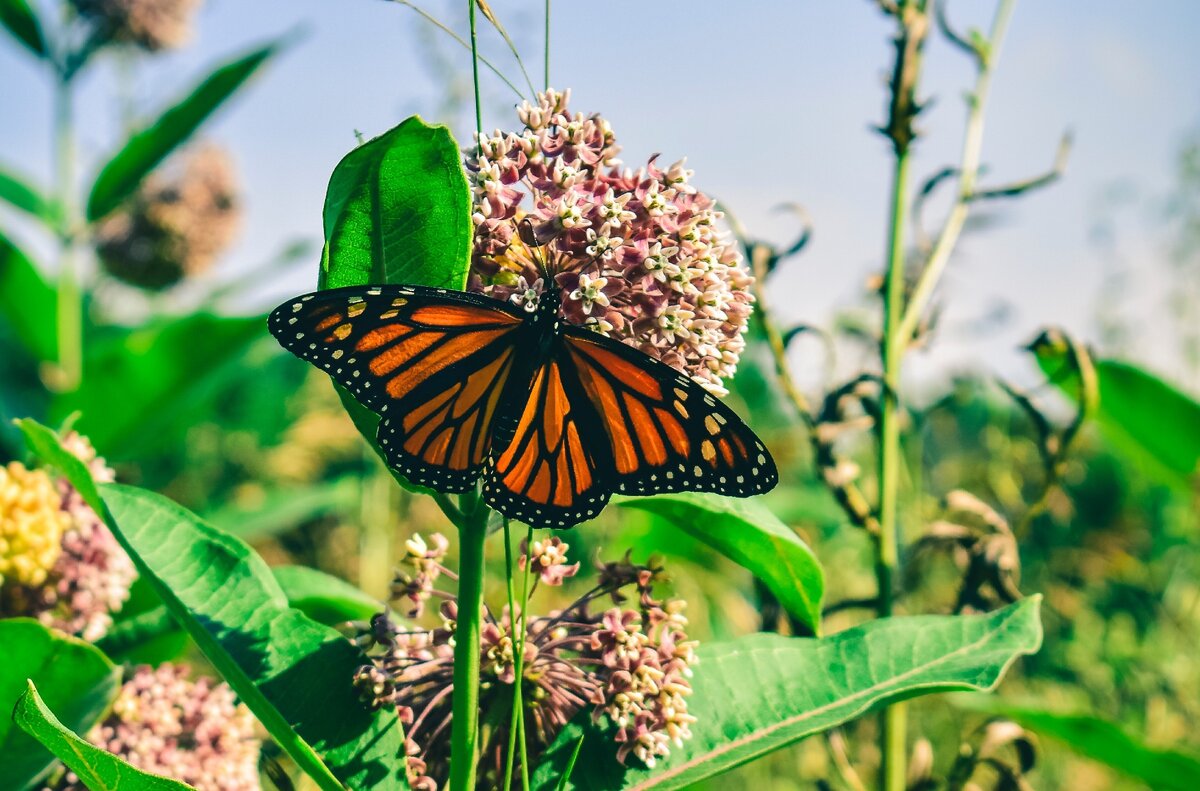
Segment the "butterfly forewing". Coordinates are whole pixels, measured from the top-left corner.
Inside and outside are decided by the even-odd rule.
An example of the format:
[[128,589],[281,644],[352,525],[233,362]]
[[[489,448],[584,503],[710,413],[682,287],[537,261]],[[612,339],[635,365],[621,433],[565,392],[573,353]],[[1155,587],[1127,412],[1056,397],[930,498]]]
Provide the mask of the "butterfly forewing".
[[487,461],[506,386],[512,376],[525,324],[519,313],[500,302],[473,295],[419,287],[382,286],[339,289],[305,295],[278,307],[269,318],[270,330],[286,349],[324,370],[366,406],[382,416],[377,437],[390,465],[414,483],[447,492],[465,491],[475,485]]
[[735,413],[696,383],[676,370],[625,345],[580,328],[569,327],[564,330],[564,347],[583,391],[602,420],[612,458],[611,478],[606,485],[621,493],[640,495],[686,490],[714,492],[743,498],[770,490],[778,481],[776,466],[765,446]]

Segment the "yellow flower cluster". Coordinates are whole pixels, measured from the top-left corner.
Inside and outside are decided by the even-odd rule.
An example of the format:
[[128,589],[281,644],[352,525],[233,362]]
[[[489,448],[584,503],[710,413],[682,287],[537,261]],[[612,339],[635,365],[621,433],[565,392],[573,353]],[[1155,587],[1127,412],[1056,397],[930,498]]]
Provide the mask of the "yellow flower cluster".
[[44,471],[27,469],[19,462],[13,462],[0,469],[0,583],[9,582],[31,586],[42,585],[60,555],[63,534],[70,525],[70,516],[61,508],[62,498],[51,479]]

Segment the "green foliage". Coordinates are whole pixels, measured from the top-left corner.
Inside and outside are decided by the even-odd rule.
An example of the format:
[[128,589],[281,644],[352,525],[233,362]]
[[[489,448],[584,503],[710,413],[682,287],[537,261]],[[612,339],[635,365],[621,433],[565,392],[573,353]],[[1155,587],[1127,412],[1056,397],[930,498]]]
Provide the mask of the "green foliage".
[[[1148,464],[1150,471],[1156,471],[1164,480],[1187,488],[1200,472],[1200,403],[1161,379],[1134,365],[1116,360],[1096,360],[1095,367],[1098,384],[1098,422],[1115,443]],[[1065,351],[1053,344],[1038,343],[1032,349],[1041,368],[1052,381],[1073,398],[1078,389],[1078,376],[1067,367]]]
[[19,209],[32,215],[50,226],[56,224],[60,218],[59,208],[34,187],[13,173],[0,169],[0,199]]
[[14,721],[27,733],[35,738],[69,767],[91,791],[186,791],[192,787],[183,783],[141,771],[111,754],[92,745],[64,726],[42,700],[32,679],[18,701],[13,714]]
[[623,498],[618,501],[622,507],[644,510],[656,515],[748,569],[762,581],[791,615],[819,634],[825,575],[811,549],[758,499],[736,499],[701,493],[679,493],[636,498]]
[[469,267],[472,229],[471,198],[461,164],[460,151],[446,126],[429,126],[415,115],[378,137],[356,148],[339,162],[330,179],[324,209],[325,244],[320,282],[322,288],[375,284],[412,284],[464,290]]
[[27,0],[0,0],[0,24],[31,53],[40,58],[45,58],[49,54],[40,22]]
[[55,291],[45,282],[29,258],[0,232],[0,313],[31,356],[40,361],[54,360],[57,346],[53,318],[56,308]]
[[199,521],[195,516],[159,495],[131,487],[114,485],[96,486],[83,464],[59,446],[52,432],[31,421],[20,422],[31,449],[46,463],[56,467],[104,520],[171,613],[281,747],[322,789],[337,791],[343,782],[354,788],[403,788],[403,771],[394,759],[403,751],[403,734],[395,712],[369,712],[360,705],[351,681],[355,669],[363,662],[362,654],[336,631],[321,625],[291,607],[264,561],[243,542]]
[[28,682],[37,684],[48,701],[72,730],[85,733],[99,720],[115,696],[119,685],[119,671],[98,649],[83,641],[49,629],[29,618],[0,620],[0,645],[4,654],[0,664],[0,711],[5,713],[0,719],[0,788],[13,791],[37,788],[53,765],[54,757],[27,734],[18,729],[8,715],[26,690]]
[[[471,242],[471,198],[462,167],[459,147],[446,127],[428,125],[415,115],[384,134],[356,148],[340,161],[330,178],[324,209],[325,244],[318,281],[322,289],[373,284],[411,284],[463,290],[469,273]],[[339,396],[358,430],[382,459],[376,438],[379,418],[338,386]],[[416,488],[392,470],[393,477],[406,488]]]
[[1100,762],[1155,789],[1189,791],[1200,788],[1200,756],[1175,750],[1153,748],[1115,724],[1092,714],[1070,714],[1013,705],[997,700],[972,700],[966,703],[967,707],[1010,719],[1043,737],[1050,738],[1079,754]]
[[122,202],[135,191],[144,178],[177,147],[184,142],[255,73],[271,57],[281,49],[282,43],[274,42],[219,67],[210,74],[184,98],[162,113],[154,123],[132,136],[102,169],[95,180],[86,207],[87,220],[94,222],[101,219],[119,207]]
[[259,316],[233,318],[200,313],[175,318],[163,318],[136,329],[112,328],[100,334],[87,345],[82,387],[55,400],[49,417],[58,422],[77,411],[82,413],[78,426],[105,455],[120,459],[157,450],[179,438],[183,429],[176,421],[189,413],[216,374],[254,341],[261,338],[265,319]]
[[331,626],[347,621],[356,620],[364,621],[385,610],[385,606],[349,583],[315,569],[302,566],[281,566],[271,568],[276,580],[288,599],[290,605],[304,613],[313,620]]
[[823,639],[758,634],[700,648],[688,710],[697,720],[692,726],[693,737],[650,770],[631,758],[625,767],[616,761],[611,724],[593,724],[589,713],[576,719],[558,736],[535,775],[534,784],[538,789],[555,786],[581,735],[586,735],[580,759],[588,771],[576,770],[566,787],[580,789],[677,789],[728,770],[794,742],[862,715],[870,709],[915,696],[954,690],[994,688],[1017,657],[1037,651],[1041,642],[1040,597],[1034,597],[982,616],[915,616],[876,620]]

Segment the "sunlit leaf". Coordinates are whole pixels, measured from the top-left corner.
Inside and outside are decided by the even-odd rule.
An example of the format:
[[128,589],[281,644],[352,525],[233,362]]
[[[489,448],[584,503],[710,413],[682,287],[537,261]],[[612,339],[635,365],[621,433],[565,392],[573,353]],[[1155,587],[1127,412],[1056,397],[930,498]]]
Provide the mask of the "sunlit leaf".
[[46,57],[48,53],[40,22],[28,0],[0,0],[0,22],[9,33],[33,54],[39,57]]
[[56,293],[44,280],[29,258],[0,232],[0,314],[8,322],[14,333],[35,359],[42,361],[55,360],[57,352],[57,345],[55,329]]
[[271,568],[276,579],[291,605],[319,623],[333,625],[354,620],[367,620],[385,609],[384,605],[349,583],[315,569],[301,566],[283,566]]
[[[1200,403],[1158,377],[1134,365],[1114,360],[1094,360],[1099,395],[1096,419],[1106,434],[1119,446],[1137,458],[1146,462],[1147,471],[1186,488],[1200,473]],[[1037,361],[1047,376],[1071,398],[1076,398],[1079,377],[1067,368],[1065,351],[1050,343],[1038,343],[1033,348]]]
[[820,631],[821,607],[824,590],[824,576],[820,565],[809,547],[758,499],[738,499],[700,493],[681,493],[619,499],[620,507],[644,510],[657,515],[676,528],[696,538],[755,574],[793,616],[816,633]]
[[[321,289],[372,284],[409,284],[464,290],[469,269],[472,230],[470,194],[462,167],[460,150],[446,126],[429,126],[415,115],[382,135],[356,148],[339,162],[330,179],[324,209],[325,245],[319,279]],[[376,439],[379,418],[338,385],[338,394],[357,429],[382,458]],[[393,470],[392,475],[404,486],[416,489]]]
[[1017,657],[1037,651],[1041,641],[1038,596],[983,616],[921,616],[880,619],[823,639],[757,634],[720,644],[701,645],[688,712],[698,719],[691,727],[693,737],[650,770],[631,755],[624,766],[615,759],[614,727],[604,719],[597,725],[586,710],[560,733],[535,773],[534,785],[540,789],[555,788],[581,735],[586,735],[578,765],[566,787],[610,791],[621,789],[677,789],[705,779],[857,717],[874,708],[914,696],[954,690],[991,690]]
[[103,168],[95,180],[87,205],[86,216],[89,221],[97,221],[116,209],[138,186],[141,182],[167,155],[184,142],[256,72],[266,60],[279,51],[282,45],[276,41],[217,68],[185,97],[165,111],[149,126],[133,135]]
[[1102,763],[1120,772],[1143,782],[1151,789],[1191,791],[1200,787],[1200,756],[1177,750],[1155,748],[1111,722],[1088,714],[1054,712],[1036,708],[1016,706],[1000,700],[971,698],[957,701],[966,708],[982,711],[1009,719],[1045,738],[1051,738],[1074,752]]
[[119,670],[96,648],[83,641],[52,630],[31,619],[0,619],[0,712],[6,712],[0,718],[0,789],[15,791],[40,787],[39,782],[52,767],[55,757],[31,737],[17,728],[7,713],[11,712],[31,681],[38,685],[47,702],[58,711],[62,719],[73,731],[86,732],[99,720],[115,696],[119,685]]
[[360,703],[351,681],[354,671],[366,658],[337,631],[319,624],[291,607],[264,561],[245,543],[208,525],[165,497],[137,488],[112,484],[97,487],[83,464],[60,446],[53,432],[28,419],[19,423],[30,447],[39,458],[60,470],[106,523],[173,616],[277,742],[322,789],[338,791],[343,781],[350,788],[404,788],[403,764],[394,759],[402,753],[404,741],[400,723],[393,711],[371,712]]
[[63,725],[40,697],[34,682],[30,679],[13,712],[13,718],[18,726],[52,752],[92,791],[187,791],[193,787],[183,783],[139,770],[112,754],[94,746]]
[[457,144],[445,126],[429,126],[415,115],[382,135],[358,147],[339,162],[330,179],[324,208],[325,246],[322,263],[321,288],[373,284],[414,284],[464,290],[469,266],[472,227],[470,197]]
[[194,422],[195,404],[216,373],[239,358],[251,342],[263,338],[263,317],[226,317],[200,313],[181,317],[164,318],[135,329],[112,328],[86,345],[82,386],[55,400],[49,417],[58,422],[75,412],[82,414],[78,426],[105,456],[121,459],[146,454],[180,439],[167,430],[177,427],[179,414],[190,414],[188,423]]
[[10,171],[0,169],[0,199],[19,209],[36,217],[51,227],[59,220],[59,211],[54,203],[42,195],[40,191],[20,177]]

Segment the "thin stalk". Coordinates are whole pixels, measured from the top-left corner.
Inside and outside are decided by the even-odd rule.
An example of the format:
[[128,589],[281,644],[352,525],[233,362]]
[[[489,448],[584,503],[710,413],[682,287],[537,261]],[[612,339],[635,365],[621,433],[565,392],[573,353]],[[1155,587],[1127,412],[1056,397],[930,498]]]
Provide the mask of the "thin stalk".
[[58,201],[61,213],[59,220],[60,264],[56,312],[58,363],[56,389],[67,392],[78,389],[82,378],[82,295],[79,279],[79,252],[77,246],[78,209],[74,199],[76,158],[72,80],[65,72],[60,71],[55,82],[54,108],[55,163]]
[[452,710],[450,791],[474,791],[475,786],[479,729],[479,688],[484,569],[484,545],[487,533],[487,508],[477,501],[463,509],[463,520],[459,526],[460,547],[458,609],[455,633]]
[[524,653],[517,649],[516,634],[524,634],[524,618],[525,604],[521,608],[521,628],[518,633],[516,601],[514,589],[510,526],[509,520],[505,517],[503,525],[505,552],[507,593],[508,597],[510,626],[510,637],[514,646],[514,671],[515,675],[509,733],[505,766],[504,791],[510,791],[511,787],[512,773],[516,752],[518,729],[523,729],[522,672],[520,661]]
[[521,602],[521,626],[516,647],[515,668],[516,677],[518,681],[515,696],[516,703],[520,708],[520,725],[518,732],[521,760],[522,789],[528,791],[531,787],[528,766],[528,752],[523,717],[523,705],[520,681],[523,677],[525,647],[527,634],[526,623],[526,614],[530,591],[531,559],[529,555],[532,546],[533,528],[528,527],[526,539],[526,562],[523,571]]
[[[898,398],[901,362],[904,346],[898,333],[904,293],[904,228],[907,221],[908,150],[897,152],[893,181],[888,259],[883,305],[884,323],[882,346],[884,392],[880,411],[879,494],[879,531],[876,541],[877,615],[887,617],[893,613],[893,581],[899,560],[898,507],[898,487],[901,458]],[[882,714],[882,745],[881,784],[884,791],[903,791],[905,785],[906,713],[904,704],[892,704]]]
[[477,133],[482,137],[482,115],[479,73],[479,59],[476,24],[476,0],[468,0],[470,41],[472,60],[472,70],[476,128]]
[[1000,0],[995,12],[985,55],[979,56],[978,76],[973,93],[968,97],[969,107],[960,161],[958,186],[955,201],[931,250],[927,261],[914,288],[897,331],[903,345],[909,343],[937,286],[964,227],[975,190],[979,170],[984,129],[985,110],[990,92],[991,77],[1015,6],[1015,0]]
[[548,90],[550,86],[550,62],[551,0],[545,0],[544,27],[544,89]]

